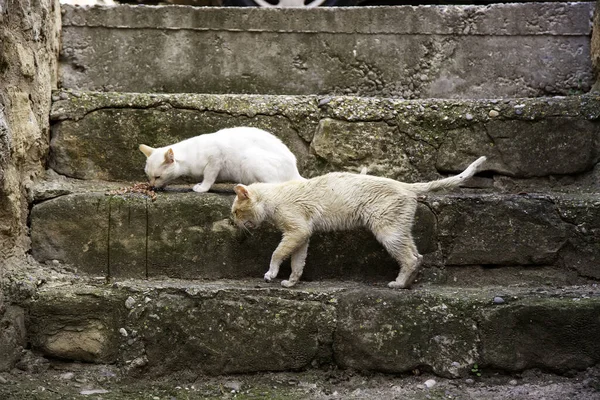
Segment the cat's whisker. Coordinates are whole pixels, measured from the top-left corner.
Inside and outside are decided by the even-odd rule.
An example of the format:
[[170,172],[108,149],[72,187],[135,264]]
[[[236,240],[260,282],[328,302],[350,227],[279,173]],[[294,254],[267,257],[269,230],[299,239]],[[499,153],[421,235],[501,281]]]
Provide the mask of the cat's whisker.
[[253,232],[248,229],[245,225],[241,224],[240,227],[244,229],[243,230],[247,235],[248,236],[253,236]]

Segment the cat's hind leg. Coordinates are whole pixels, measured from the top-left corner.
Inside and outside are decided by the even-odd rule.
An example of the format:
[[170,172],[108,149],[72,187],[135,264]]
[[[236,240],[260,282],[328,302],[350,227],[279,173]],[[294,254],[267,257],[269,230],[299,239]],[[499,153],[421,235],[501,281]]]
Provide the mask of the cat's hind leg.
[[284,233],[283,237],[277,248],[273,253],[271,259],[269,270],[265,273],[264,278],[265,282],[269,282],[277,276],[281,263],[298,249],[305,243],[307,243],[310,235],[296,231],[295,231],[290,233],[291,232]]
[[303,244],[292,254],[291,261],[291,274],[288,280],[283,280],[280,284],[284,287],[291,287],[295,285],[300,279],[301,275],[302,275],[306,260],[309,242],[307,241]]
[[409,288],[417,276],[421,266],[423,257],[418,252],[410,231],[404,232],[406,229],[399,228],[390,233],[389,228],[381,231],[374,231],[375,235],[380,242],[392,256],[400,265],[400,271],[395,281],[389,283],[387,287],[405,289]]

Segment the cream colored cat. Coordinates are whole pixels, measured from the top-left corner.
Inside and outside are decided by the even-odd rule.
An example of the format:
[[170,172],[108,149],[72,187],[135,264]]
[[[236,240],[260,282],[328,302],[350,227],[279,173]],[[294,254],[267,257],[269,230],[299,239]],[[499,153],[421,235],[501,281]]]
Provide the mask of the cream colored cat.
[[478,172],[487,157],[480,157],[459,175],[426,183],[403,183],[391,179],[351,173],[333,173],[307,180],[271,184],[257,183],[247,186],[238,183],[234,189],[237,195],[232,206],[233,219],[238,226],[247,229],[257,228],[264,220],[272,220],[284,236],[272,256],[269,269],[263,277],[268,283],[277,276],[281,262],[291,255],[291,274],[288,280],[281,281],[283,287],[292,287],[299,281],[305,264],[310,236],[315,232],[351,229],[357,227],[367,227],[402,267],[398,277],[387,285],[392,288],[409,288],[417,275],[422,259],[416,248],[411,232],[417,205],[417,195],[436,190],[455,188]]

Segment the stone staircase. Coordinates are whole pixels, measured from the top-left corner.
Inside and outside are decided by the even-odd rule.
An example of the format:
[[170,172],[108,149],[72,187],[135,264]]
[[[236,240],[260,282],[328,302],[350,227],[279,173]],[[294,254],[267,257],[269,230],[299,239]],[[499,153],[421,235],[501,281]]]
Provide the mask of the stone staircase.
[[[68,282],[47,281],[30,306],[28,329],[32,346],[49,357],[90,362],[109,362],[153,376],[186,369],[208,374],[297,370],[323,365],[393,373],[428,370],[445,377],[467,376],[474,367],[511,372],[537,367],[557,373],[584,369],[600,362],[600,288],[600,187],[600,97],[586,93],[592,85],[589,38],[593,2],[300,10],[193,8],[184,6],[91,8],[64,7],[60,75],[61,89],[54,93],[48,177],[33,190],[30,224],[33,257],[51,268],[61,267],[80,275]],[[394,291],[384,285],[397,274],[397,265],[367,231],[320,234],[312,238],[303,283],[291,290],[261,280],[280,235],[270,227],[246,235],[230,225],[231,185],[221,185],[209,194],[196,194],[185,181],[159,193],[155,201],[145,197],[107,195],[107,191],[143,180],[144,156],[136,149],[139,143],[161,146],[202,133],[239,125],[261,127],[279,136],[296,155],[302,175],[309,177],[336,170],[356,171],[367,165],[371,174],[407,181],[436,180],[459,171],[478,156],[487,155],[489,169],[460,191],[427,196],[419,204],[415,233],[419,249],[425,256],[425,266],[414,290]]]

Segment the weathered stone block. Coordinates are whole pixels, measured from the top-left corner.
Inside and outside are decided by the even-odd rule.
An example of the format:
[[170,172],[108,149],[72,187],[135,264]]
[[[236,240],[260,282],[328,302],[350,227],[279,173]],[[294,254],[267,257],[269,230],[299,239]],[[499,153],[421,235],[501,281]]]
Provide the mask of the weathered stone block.
[[133,278],[146,278],[148,274],[148,263],[149,247],[152,245],[148,239],[148,214],[147,210],[149,199],[141,196],[137,197],[132,196],[126,199],[116,196],[107,199],[103,202],[109,206],[105,217],[109,220],[106,232],[107,241],[106,256],[106,272],[108,276],[125,276]]
[[40,291],[35,299],[29,304],[28,327],[28,337],[33,347],[49,356],[62,359],[90,362],[114,362],[118,358],[119,330],[123,307],[118,294],[98,288],[87,287],[83,289],[71,290],[67,293],[54,290]]
[[591,166],[598,162],[599,152],[599,132],[596,128],[590,129],[590,121],[566,116],[562,118],[549,118],[536,121],[514,120],[494,120],[481,124],[477,124],[447,132],[446,138],[438,151],[439,156],[436,166],[442,170],[453,169],[458,159],[466,159],[475,154],[484,154],[489,155],[487,167],[503,174],[527,178],[560,174],[575,174],[589,170]]
[[53,260],[68,262],[90,274],[107,275],[109,230],[109,200],[103,193],[81,193],[49,200],[33,207],[30,214],[31,226],[32,256],[41,262]]
[[341,366],[365,370],[373,370],[391,373],[399,373],[412,370],[425,365],[432,367],[436,374],[449,377],[455,377],[466,374],[479,358],[479,334],[473,310],[482,305],[473,300],[467,300],[444,296],[428,295],[422,292],[358,290],[345,293],[338,297],[337,315],[338,325],[335,333],[334,350],[336,360]]
[[155,374],[168,373],[192,367],[197,371],[208,374],[242,373],[247,372],[295,370],[310,367],[312,360],[331,362],[331,344],[335,321],[334,307],[325,305],[317,301],[298,301],[260,295],[241,296],[237,298],[193,298],[165,294],[146,304],[144,312],[140,313],[140,319],[131,322],[132,326],[143,326],[138,332],[143,338],[145,351],[150,368]]
[[14,366],[14,363],[18,360],[26,343],[25,316],[25,311],[22,307],[7,305],[4,300],[1,292],[0,295],[0,372],[10,371]]
[[565,265],[577,271],[579,275],[595,279],[600,279],[600,213],[598,209],[600,202],[597,195],[593,194],[586,196],[580,196],[576,199],[560,198],[557,201],[557,205],[561,218],[569,224],[570,230],[570,234],[567,243],[563,249],[562,254]]
[[64,121],[52,131],[50,166],[61,174],[81,179],[123,180],[146,180],[144,169],[146,158],[138,149],[139,144],[147,144],[153,147],[161,147],[205,133],[211,133],[223,128],[239,126],[251,126],[261,128],[277,134],[297,156],[299,165],[303,165],[307,156],[306,145],[296,132],[290,122],[280,115],[274,116],[257,116],[253,118],[243,115],[234,116],[198,110],[173,108],[159,103],[147,109],[121,108],[99,110],[88,115],[80,120]]
[[[600,327],[598,290],[591,287],[533,293],[529,290],[503,287],[478,289],[433,287],[402,291],[345,283],[307,283],[293,290],[249,281],[198,283],[183,281],[160,280],[115,282],[111,287],[79,284],[41,287],[37,298],[28,304],[27,331],[32,348],[47,356],[90,362],[115,362],[129,373],[159,375],[181,371],[211,374],[244,373],[303,369],[315,362],[368,371],[406,373],[415,368],[429,369],[442,376],[453,377],[468,374],[475,363],[485,370],[521,371],[532,367],[561,372],[584,369],[600,361],[600,348],[596,333]],[[492,298],[502,295],[505,303],[495,304]]]
[[588,339],[597,337],[600,330],[600,303],[597,298],[576,298],[572,299],[547,298],[537,300],[531,299],[490,309],[482,313],[483,318],[480,324],[482,365],[486,364],[508,371],[516,371],[533,368],[551,369],[557,372],[563,372],[573,369],[584,369],[597,363],[600,357],[600,342]]
[[[135,197],[106,196],[101,193],[83,193],[64,196],[35,205],[31,212],[33,255],[40,262],[56,259],[73,265],[86,273],[118,277],[167,277],[189,279],[260,278],[268,268],[270,257],[280,240],[280,233],[268,225],[247,233],[233,226],[229,219],[233,195],[171,191],[159,193],[156,202]],[[420,253],[432,255],[431,261],[448,266],[556,266],[563,270],[563,283],[574,270],[582,277],[594,278],[600,272],[596,261],[598,222],[596,217],[598,204],[591,196],[540,196],[452,194],[448,195],[429,195],[418,207],[413,231]],[[392,280],[398,274],[399,266],[367,230],[355,230],[346,232],[318,233],[311,238],[303,280],[340,279],[373,280]],[[289,263],[285,263],[278,277],[286,277],[289,273]]]
[[[229,218],[234,195],[183,193],[159,193],[155,202],[134,196],[108,196],[98,193],[67,195],[36,205],[32,211],[32,231],[33,255],[40,262],[56,259],[62,262],[72,264],[84,272],[115,277],[141,278],[163,276],[188,279],[210,279],[252,277],[260,278],[266,272],[271,255],[281,238],[280,233],[268,225],[258,230],[247,233],[233,226]],[[358,230],[347,232],[316,234],[311,241],[304,278],[308,280],[340,277],[362,279],[380,278],[391,280],[397,275],[399,267],[367,230]],[[436,251],[435,217],[429,208],[420,204],[416,216],[418,223],[414,229],[419,248],[425,253]],[[279,276],[287,276],[291,270],[286,262]]]
[[[592,170],[600,158],[600,102],[598,96],[580,96],[546,99],[523,99],[501,103],[494,101],[449,101],[433,100],[411,101],[385,99],[339,97],[322,99],[320,108],[319,97],[191,95],[160,95],[101,93],[78,93],[54,104],[52,117],[55,122],[51,147],[50,164],[58,173],[82,179],[142,180],[145,157],[136,149],[139,143],[164,145],[197,135],[236,125],[249,125],[266,129],[282,139],[297,157],[299,169],[304,176],[311,177],[327,172],[343,170],[357,172],[366,165],[372,174],[410,182],[437,179],[443,174],[460,172],[473,160],[482,155],[489,157],[485,167],[490,171],[516,178],[532,178],[584,173]],[[490,116],[492,110],[499,115]]]
[[196,279],[238,278],[248,276],[261,277],[270,257],[269,247],[274,246],[279,239],[278,235],[264,230],[257,232],[246,237],[242,231],[235,228],[229,219],[234,196],[209,194],[201,195],[191,192],[174,195],[159,196],[155,202],[148,205],[147,233],[148,249],[147,254],[148,276],[163,276]]
[[86,9],[64,6],[61,80],[64,88],[137,92],[256,93],[261,94],[349,94],[365,96],[381,95],[408,98],[478,98],[523,97],[587,92],[592,84],[592,68],[590,60],[591,3],[528,3],[481,6],[442,6],[353,9],[270,9],[210,8],[176,7],[138,8],[126,6]]
[[566,223],[558,217],[554,203],[551,198],[544,196],[462,196],[448,195],[435,201],[432,206],[438,216],[439,238],[445,265],[537,265],[552,264],[559,258],[559,252],[567,241],[570,231]]

